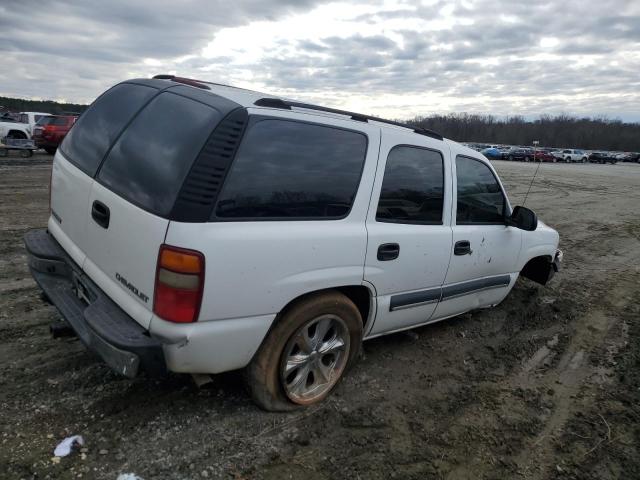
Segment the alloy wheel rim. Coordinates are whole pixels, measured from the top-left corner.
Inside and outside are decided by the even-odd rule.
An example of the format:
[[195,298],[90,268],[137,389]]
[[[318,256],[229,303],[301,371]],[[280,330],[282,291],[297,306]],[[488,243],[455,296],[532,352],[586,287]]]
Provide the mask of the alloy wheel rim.
[[295,403],[302,404],[310,404],[326,394],[338,381],[346,365],[350,349],[350,337],[348,329],[344,321],[336,315],[325,314],[308,321],[293,334],[286,344],[283,354],[280,367],[280,375],[281,383],[288,398]]

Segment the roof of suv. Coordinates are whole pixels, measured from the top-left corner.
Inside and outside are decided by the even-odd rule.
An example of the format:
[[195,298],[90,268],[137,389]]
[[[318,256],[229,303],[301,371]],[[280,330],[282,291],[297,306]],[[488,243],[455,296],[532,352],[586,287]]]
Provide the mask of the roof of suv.
[[[233,86],[169,75],[157,75],[150,81],[166,81],[177,84],[187,85],[195,88],[199,88],[224,97],[246,108],[253,107],[253,108],[286,109],[290,110],[294,108],[308,110],[324,115],[338,116],[342,118],[346,117],[356,122],[378,122],[382,128],[395,129],[399,128],[413,130],[416,134],[425,135],[440,140],[446,140],[439,134],[429,130],[404,124],[390,120],[363,114],[310,104]],[[144,79],[145,83],[150,80]]]

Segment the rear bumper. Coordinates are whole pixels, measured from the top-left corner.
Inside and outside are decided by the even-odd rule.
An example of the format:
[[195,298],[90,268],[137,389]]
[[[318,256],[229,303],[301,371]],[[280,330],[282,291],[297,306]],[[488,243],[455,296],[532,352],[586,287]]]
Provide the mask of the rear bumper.
[[34,142],[36,146],[40,148],[51,147],[58,147],[60,142],[61,141],[53,140],[47,140],[41,137],[33,137]]
[[113,370],[129,378],[135,377],[141,369],[155,375],[160,375],[167,371],[161,343],[150,337],[148,332],[111,300],[80,268],[64,251],[55,239],[45,229],[27,231],[24,241],[28,256],[29,268],[33,277],[41,288],[88,349],[98,355]]

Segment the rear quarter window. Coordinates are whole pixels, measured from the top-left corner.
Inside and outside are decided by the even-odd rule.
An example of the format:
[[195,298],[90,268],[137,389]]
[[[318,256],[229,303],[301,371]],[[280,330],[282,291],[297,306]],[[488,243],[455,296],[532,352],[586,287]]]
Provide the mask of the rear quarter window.
[[[208,137],[221,118],[221,114],[214,108],[172,93],[166,92],[157,96],[140,112],[113,146],[99,172],[97,177],[98,181],[127,200],[157,215],[167,216],[172,208],[185,177]],[[70,131],[77,131],[80,121]]]
[[287,120],[264,119],[253,124],[246,133],[217,203],[215,218],[228,220],[331,219],[343,218],[349,213],[358,188],[367,148],[367,137],[361,133],[328,126]]
[[154,88],[133,84],[119,84],[106,92],[96,100],[86,112],[79,118],[74,127],[65,138],[61,145],[60,149],[67,159],[90,176],[94,176],[101,162],[111,145],[126,125],[147,101],[158,91]]

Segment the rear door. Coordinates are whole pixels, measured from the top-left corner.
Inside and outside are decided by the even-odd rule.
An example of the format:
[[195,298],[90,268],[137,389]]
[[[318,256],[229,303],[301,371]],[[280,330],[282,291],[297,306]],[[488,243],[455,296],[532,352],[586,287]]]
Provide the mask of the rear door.
[[151,320],[156,267],[159,248],[164,241],[169,222],[168,218],[184,179],[205,142],[223,115],[212,107],[168,90],[153,98],[133,120],[112,147],[100,169],[92,186],[86,206],[88,214],[85,271],[98,285],[130,315],[147,329]]
[[54,157],[51,180],[51,215],[48,225],[50,231],[76,263],[82,266],[86,257],[88,244],[87,227],[90,212],[89,201],[95,174],[104,156],[113,142],[125,126],[142,107],[158,91],[154,88],[131,84],[121,84],[112,88],[97,99],[77,123],[79,123],[67,136]]
[[375,286],[377,297],[377,311],[375,323],[368,335],[376,335],[428,322],[432,316],[440,297],[441,287],[446,274],[451,252],[452,234],[450,224],[450,206],[451,188],[448,146],[442,141],[409,133],[395,132],[391,138],[383,135],[378,165],[367,222],[368,239],[364,279]]

